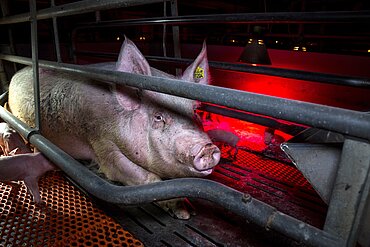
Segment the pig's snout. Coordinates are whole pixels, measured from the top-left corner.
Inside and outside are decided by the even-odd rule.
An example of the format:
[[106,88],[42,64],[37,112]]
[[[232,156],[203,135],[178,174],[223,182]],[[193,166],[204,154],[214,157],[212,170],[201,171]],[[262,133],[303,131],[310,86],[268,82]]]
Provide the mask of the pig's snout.
[[187,165],[191,171],[195,173],[194,175],[208,175],[212,172],[212,168],[217,165],[220,159],[221,154],[219,148],[215,145],[211,143],[206,140],[197,140],[192,136],[181,136],[175,140],[176,153],[176,157],[179,162]]
[[220,151],[218,147],[211,143],[207,143],[209,144],[203,145],[205,146],[197,145],[193,148],[193,153],[196,153],[193,160],[193,165],[196,170],[201,171],[209,170],[210,169],[217,165],[220,159]]

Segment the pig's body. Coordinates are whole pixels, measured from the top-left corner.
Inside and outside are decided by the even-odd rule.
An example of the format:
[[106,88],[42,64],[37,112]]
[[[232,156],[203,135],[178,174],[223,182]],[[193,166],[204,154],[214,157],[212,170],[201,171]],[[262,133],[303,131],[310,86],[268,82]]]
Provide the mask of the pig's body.
[[41,202],[39,190],[38,185],[38,179],[48,171],[56,169],[54,165],[49,161],[40,153],[31,153],[27,154],[21,154],[12,156],[8,156],[0,157],[0,182],[23,181],[33,196],[35,203],[40,203]]
[[[99,164],[101,170],[109,179],[121,182],[128,185],[144,184],[159,181],[163,178],[169,178],[193,176],[204,176],[210,174],[220,158],[220,152],[205,133],[200,130],[192,121],[194,101],[158,93],[121,86],[111,86],[93,81],[89,79],[69,74],[40,69],[40,74],[42,134],[76,159],[95,159]],[[32,126],[34,125],[34,111],[32,81],[32,68],[26,68],[17,73],[12,79],[9,90],[9,106],[13,114]],[[151,68],[142,55],[131,41],[126,40],[121,50],[120,56],[115,70],[153,76],[170,77],[165,73]],[[206,57],[205,48],[196,60],[184,73],[183,80],[204,83],[208,82],[208,62]],[[194,78],[195,69],[199,67],[203,68],[206,72],[202,78]]]
[[4,155],[7,156],[14,150],[14,154],[22,154],[29,153],[31,152],[30,148],[26,145],[22,137],[12,128],[7,124],[7,123],[4,122],[0,123],[0,146],[2,150]]

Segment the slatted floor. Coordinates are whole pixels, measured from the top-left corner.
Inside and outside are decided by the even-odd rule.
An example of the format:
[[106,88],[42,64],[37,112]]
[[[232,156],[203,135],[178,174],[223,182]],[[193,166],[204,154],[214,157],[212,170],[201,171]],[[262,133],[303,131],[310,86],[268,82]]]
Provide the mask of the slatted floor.
[[[301,244],[247,222],[213,203],[197,199],[191,199],[197,214],[187,221],[177,220],[170,217],[154,204],[143,205],[136,207],[127,207],[107,204],[98,200],[92,201],[78,190],[59,172],[52,172],[40,180],[41,195],[44,205],[40,207],[34,204],[23,183],[19,182],[12,186],[0,183],[0,246],[158,246],[304,246]],[[261,155],[244,150],[239,150],[236,160],[230,160],[223,148],[223,157],[216,169],[207,179],[217,181],[243,192],[249,193],[256,198],[278,208],[281,211],[318,227],[322,226],[327,208],[300,172],[288,164],[266,158]]]

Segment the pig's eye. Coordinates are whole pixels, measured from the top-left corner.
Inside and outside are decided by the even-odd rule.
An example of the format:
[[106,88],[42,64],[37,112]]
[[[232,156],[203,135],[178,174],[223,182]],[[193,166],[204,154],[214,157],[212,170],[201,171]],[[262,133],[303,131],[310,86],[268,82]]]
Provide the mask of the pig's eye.
[[154,119],[156,122],[160,122],[163,121],[164,123],[164,117],[160,114],[156,114],[154,115]]

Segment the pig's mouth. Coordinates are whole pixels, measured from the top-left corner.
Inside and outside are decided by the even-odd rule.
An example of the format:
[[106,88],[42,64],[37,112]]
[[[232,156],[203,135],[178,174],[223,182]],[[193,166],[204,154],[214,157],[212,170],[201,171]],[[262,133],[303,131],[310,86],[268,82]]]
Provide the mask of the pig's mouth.
[[210,175],[213,172],[214,168],[210,168],[205,170],[198,170],[194,168],[190,167],[190,171],[193,173],[198,174],[204,176]]

